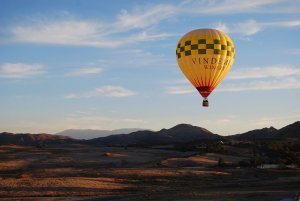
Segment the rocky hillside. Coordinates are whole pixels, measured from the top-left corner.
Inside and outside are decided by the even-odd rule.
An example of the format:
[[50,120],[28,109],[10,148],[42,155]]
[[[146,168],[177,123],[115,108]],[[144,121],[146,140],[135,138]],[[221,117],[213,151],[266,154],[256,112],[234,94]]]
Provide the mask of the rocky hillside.
[[64,136],[48,134],[15,134],[4,132],[0,134],[0,145],[11,144],[22,145],[26,145],[33,146],[47,144],[56,144],[73,143],[78,142],[77,140]]
[[276,139],[291,138],[300,139],[300,121],[298,121],[294,123],[286,126],[280,129],[277,129],[273,127],[268,128],[258,129],[252,130],[245,133],[228,136],[227,138],[234,140],[255,140],[272,139]]
[[103,145],[119,145],[123,146],[134,145],[143,145],[141,146],[150,145],[161,145],[181,143],[185,143],[198,140],[218,140],[223,138],[218,135],[214,134],[206,129],[199,127],[194,126],[187,124],[180,124],[176,126],[169,129],[163,129],[157,132],[151,131],[139,131],[128,134],[114,135],[106,137],[98,138],[86,141],[90,144]]

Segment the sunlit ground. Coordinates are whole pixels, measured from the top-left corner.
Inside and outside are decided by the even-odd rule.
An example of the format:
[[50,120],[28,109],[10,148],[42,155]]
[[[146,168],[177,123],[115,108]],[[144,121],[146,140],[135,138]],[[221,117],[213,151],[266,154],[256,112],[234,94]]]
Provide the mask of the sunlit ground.
[[[0,194],[1,200],[48,200],[98,200],[120,200],[124,201],[141,200],[184,200],[188,201],[197,200],[237,200],[241,201],[264,200],[280,200],[287,197],[291,197],[299,190],[300,182],[300,171],[296,169],[274,170],[265,170],[249,168],[226,168],[216,167],[220,154],[198,154],[194,152],[183,152],[144,148],[118,148],[106,147],[102,148],[90,146],[79,145],[49,146],[43,148],[16,146],[0,146]],[[221,155],[229,165],[230,164],[247,157],[246,151],[244,156]]]

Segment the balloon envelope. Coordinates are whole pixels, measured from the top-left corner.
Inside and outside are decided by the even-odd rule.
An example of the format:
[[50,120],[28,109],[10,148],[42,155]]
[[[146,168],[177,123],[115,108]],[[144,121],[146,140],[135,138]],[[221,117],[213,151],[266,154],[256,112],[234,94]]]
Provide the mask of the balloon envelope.
[[220,31],[213,29],[198,29],[190,32],[186,34],[182,37],[178,43],[176,50],[176,55],[178,64],[183,73],[192,84],[199,92],[202,96],[205,100],[210,94],[217,86],[223,79],[229,71],[234,61],[235,51],[234,44],[230,38],[224,33]]

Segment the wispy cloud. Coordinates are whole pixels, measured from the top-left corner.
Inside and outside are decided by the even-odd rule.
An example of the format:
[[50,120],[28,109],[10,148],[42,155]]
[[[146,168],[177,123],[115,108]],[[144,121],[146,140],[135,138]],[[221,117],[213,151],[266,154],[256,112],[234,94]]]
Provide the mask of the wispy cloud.
[[170,34],[164,33],[153,33],[146,30],[139,30],[132,33],[128,33],[123,30],[114,29],[114,34],[110,33],[111,31],[110,26],[99,23],[87,21],[69,20],[65,20],[63,21],[43,21],[33,24],[29,26],[27,25],[13,27],[9,30],[13,37],[9,41],[16,42],[32,43],[51,44],[60,45],[81,46],[85,46],[107,48],[112,48],[122,46],[128,44],[141,42],[148,41],[159,40],[164,38],[170,36]]
[[[114,48],[130,44],[163,39],[171,36],[174,34],[162,32],[157,32],[155,27],[164,21],[178,17],[183,14],[195,15],[226,14],[230,14],[250,12],[263,12],[270,9],[270,6],[283,6],[292,4],[294,3],[286,4],[287,0],[254,0],[250,1],[230,0],[213,1],[215,0],[193,1],[184,1],[178,4],[161,4],[136,7],[132,10],[123,10],[118,13],[114,20],[109,21],[89,20],[75,19],[69,15],[60,17],[62,19],[44,19],[34,20],[30,22],[25,22],[25,24],[13,25],[8,29],[9,38],[1,39],[1,41],[46,44],[77,46],[85,46],[105,48]],[[299,24],[298,20],[281,23],[272,22],[259,24],[254,20],[250,20],[245,22],[232,25],[227,25],[221,22],[218,25],[223,29],[230,30],[247,35],[251,35],[256,33],[261,30],[261,26],[284,26],[288,27],[295,26]]]
[[177,86],[173,87],[167,87],[166,90],[168,94],[186,94],[195,92],[195,89],[191,88],[193,87],[180,86]]
[[44,43],[48,44],[79,45],[92,45],[96,42],[92,40],[93,36],[98,30],[102,28],[102,26],[98,24],[90,22],[84,21],[75,21],[70,20],[56,21],[45,21],[39,20],[41,21],[35,21],[31,23],[33,24],[27,25],[21,25],[12,27],[10,30],[13,36],[13,40],[19,42]]
[[[266,90],[289,89],[300,89],[300,78],[299,80],[300,73],[300,69],[294,66],[286,65],[277,66],[257,67],[249,68],[238,70],[231,71],[226,77],[227,82],[217,87],[215,91],[235,91],[258,90]],[[177,86],[166,87],[166,92],[169,94],[182,94],[195,93],[195,89],[190,85],[189,87],[187,82],[183,83],[178,83],[174,82]]]
[[255,12],[264,11],[264,8],[271,5],[275,5],[284,2],[286,2],[286,0],[254,0],[250,1],[230,0],[221,0],[217,1],[213,0],[206,0],[202,1],[188,1],[186,2],[191,3],[192,6],[188,7],[190,8],[190,12],[204,14],[229,14],[238,13],[251,12]]
[[255,81],[243,83],[240,83],[230,84],[221,85],[215,90],[220,91],[238,91],[257,90],[268,90],[287,89],[299,89],[300,87],[300,80],[295,78],[284,78],[286,79],[269,80],[259,81]]
[[72,71],[68,73],[67,72],[67,76],[82,76],[89,75],[100,74],[103,70],[103,68],[99,67],[86,67],[82,68],[79,68]]
[[47,44],[64,45],[81,46],[104,47],[114,47],[120,44],[116,41],[105,40],[105,38],[101,36],[97,36],[98,30],[105,29],[102,26],[92,22],[84,21],[66,20],[61,21],[42,21],[36,22],[36,21],[29,25],[21,25],[13,27],[9,30],[13,37],[10,40],[13,42],[36,43]]
[[25,25],[18,25],[10,27],[9,32],[11,35],[10,42],[16,42],[50,44],[61,45],[84,46],[111,48],[122,46],[128,44],[149,41],[159,40],[171,35],[172,34],[162,32],[158,33],[151,31],[148,28],[157,24],[161,21],[169,18],[176,13],[173,5],[158,5],[145,9],[137,9],[131,13],[126,10],[122,10],[115,21],[110,22],[106,22],[87,20],[74,19],[46,20],[35,20]]
[[293,66],[283,65],[281,66],[259,67],[250,68],[237,70],[232,71],[228,73],[227,79],[246,79],[261,78],[274,77],[276,78],[290,76],[300,74],[300,68],[295,67]]
[[86,98],[102,96],[119,97],[123,97],[132,96],[136,94],[136,93],[130,90],[120,86],[102,86],[87,92],[77,93],[71,93],[66,95],[65,98],[67,99],[82,98]]
[[175,15],[178,10],[179,9],[175,6],[170,4],[161,4],[145,9],[137,9],[133,12],[131,13],[126,10],[122,10],[120,14],[118,16],[117,21],[114,25],[115,29],[119,30],[120,29],[127,30],[141,28],[146,28],[157,24],[163,20],[169,19],[171,17]]
[[300,20],[277,21],[271,22],[258,22],[254,19],[250,19],[245,21],[237,23],[229,24],[227,24],[222,22],[218,22],[214,25],[213,26],[217,29],[224,31],[226,33],[231,33],[240,34],[246,36],[250,36],[255,34],[263,30],[268,28],[279,27],[287,27],[285,28],[299,27],[300,25]]
[[215,26],[215,28],[223,31],[227,33],[236,33],[241,34],[247,36],[253,35],[261,30],[261,25],[260,25],[254,20],[251,19],[249,20],[231,25],[228,25],[224,23],[220,22],[218,22]]
[[15,63],[5,63],[0,66],[0,77],[7,78],[22,78],[29,77],[41,74],[46,72],[45,71],[43,65],[39,64],[33,64]]
[[119,66],[119,61],[120,60],[122,60],[122,65],[124,66],[137,67],[141,67],[148,66],[152,68],[156,66],[169,66],[170,64],[169,60],[163,54],[151,53],[151,52],[140,49],[129,49],[125,50],[120,50],[115,52],[119,55],[118,60],[114,60],[113,62],[117,62]]
[[300,25],[300,20],[298,19],[296,20],[281,21],[269,22],[265,22],[261,23],[262,26],[271,27],[299,27]]
[[[257,90],[267,90],[290,89],[300,89],[300,81],[299,77],[300,73],[300,69],[294,66],[286,65],[278,65],[276,66],[256,67],[232,71],[228,73],[227,79],[232,80],[231,83],[221,85],[215,90],[220,91],[236,91]],[[239,80],[243,80],[242,82]]]
[[213,27],[214,28],[218,30],[220,30],[224,32],[229,34],[231,30],[230,29],[227,24],[226,24],[222,22],[218,22],[214,24]]

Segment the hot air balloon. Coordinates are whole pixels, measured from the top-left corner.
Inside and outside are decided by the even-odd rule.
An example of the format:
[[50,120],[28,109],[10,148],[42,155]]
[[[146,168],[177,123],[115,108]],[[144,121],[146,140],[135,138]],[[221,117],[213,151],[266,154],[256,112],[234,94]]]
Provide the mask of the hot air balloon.
[[202,105],[207,108],[209,104],[207,98],[211,93],[224,78],[231,68],[234,61],[235,53],[234,43],[232,41],[226,34],[218,30],[212,29],[198,29],[189,32],[182,37],[178,43],[176,50],[176,55],[178,64],[181,70],[186,77],[191,83],[198,91],[204,99]]

